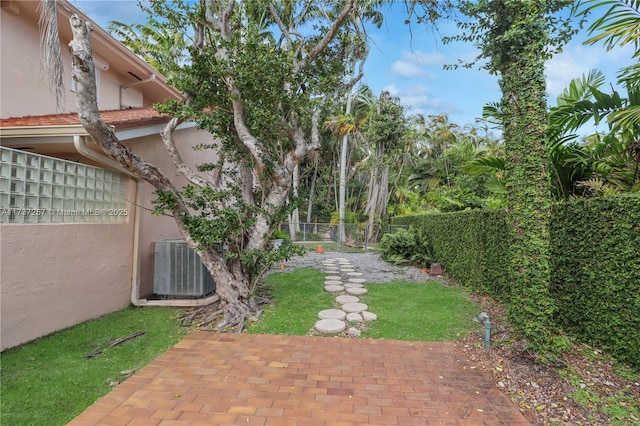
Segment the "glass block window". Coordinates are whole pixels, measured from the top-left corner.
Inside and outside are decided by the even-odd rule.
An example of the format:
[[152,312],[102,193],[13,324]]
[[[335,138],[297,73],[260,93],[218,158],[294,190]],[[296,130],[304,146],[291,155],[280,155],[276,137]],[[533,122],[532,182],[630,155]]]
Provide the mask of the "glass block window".
[[25,152],[0,146],[0,223],[125,223],[130,212],[130,207],[126,201],[126,185],[127,179],[125,175],[96,167]]

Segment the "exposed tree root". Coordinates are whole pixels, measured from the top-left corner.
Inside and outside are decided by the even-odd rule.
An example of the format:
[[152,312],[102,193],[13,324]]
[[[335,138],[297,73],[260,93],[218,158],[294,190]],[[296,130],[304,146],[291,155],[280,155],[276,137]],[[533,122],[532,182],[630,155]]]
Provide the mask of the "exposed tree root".
[[223,307],[221,303],[217,303],[210,305],[191,309],[183,313],[180,318],[183,326],[188,327],[220,331],[232,331],[238,333],[244,331],[246,321],[256,321],[263,312],[260,306],[269,301],[262,298],[259,300],[253,298],[247,302],[241,302],[227,305]]

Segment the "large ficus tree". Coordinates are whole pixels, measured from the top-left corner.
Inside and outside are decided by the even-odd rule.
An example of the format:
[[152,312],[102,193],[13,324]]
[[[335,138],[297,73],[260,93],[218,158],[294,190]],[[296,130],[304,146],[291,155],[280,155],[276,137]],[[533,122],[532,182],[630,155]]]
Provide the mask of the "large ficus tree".
[[[318,127],[324,101],[349,89],[353,83],[345,66],[364,52],[358,0],[298,2],[292,1],[266,1],[202,0],[198,2],[177,0],[149,0],[145,8],[166,31],[185,31],[191,41],[172,64],[164,64],[171,72],[170,83],[184,93],[184,99],[156,106],[173,117],[162,133],[162,139],[179,172],[189,183],[181,189],[166,175],[125,147],[101,119],[95,99],[95,82],[89,27],[77,16],[72,17],[72,74],[76,84],[78,110],[82,125],[102,149],[135,175],[153,185],[158,193],[157,210],[173,216],[184,239],[195,249],[216,282],[224,316],[217,326],[242,330],[245,319],[255,314],[250,294],[256,277],[271,261],[291,253],[266,250],[270,234],[283,214],[291,191],[293,169],[313,150],[319,148]],[[185,163],[174,141],[174,130],[187,119],[212,134],[212,144],[201,149],[216,149],[220,159],[216,164],[200,164],[196,169]],[[42,0],[46,10],[56,3],[52,0]]]
[[508,194],[508,220],[512,243],[508,260],[512,287],[510,305],[511,318],[517,327],[527,335],[534,346],[540,349],[551,348],[555,307],[549,292],[551,283],[549,225],[551,209],[551,189],[546,96],[545,61],[575,33],[568,20],[557,13],[570,5],[572,1],[560,0],[499,0],[462,1],[462,12],[473,19],[459,24],[465,32],[455,40],[471,41],[477,45],[481,52],[478,59],[485,59],[485,69],[498,76],[502,95],[501,103],[506,157],[506,186]]

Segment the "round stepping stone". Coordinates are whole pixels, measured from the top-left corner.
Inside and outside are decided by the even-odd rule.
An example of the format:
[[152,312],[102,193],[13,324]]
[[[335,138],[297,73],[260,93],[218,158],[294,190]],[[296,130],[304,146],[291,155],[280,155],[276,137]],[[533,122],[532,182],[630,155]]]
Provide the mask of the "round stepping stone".
[[342,285],[346,288],[362,288],[365,286],[362,284],[351,283],[347,283]]
[[348,281],[350,283],[362,284],[366,282],[366,280],[362,278],[349,278]]
[[341,285],[327,285],[329,286],[325,286],[325,291],[332,293],[337,293],[341,292],[345,290],[345,287]]
[[363,317],[358,313],[350,313],[346,315],[346,318],[348,322],[361,322],[363,321]]
[[359,302],[359,298],[355,296],[347,295],[342,295],[335,298],[336,302],[341,305],[347,303],[355,303]]
[[371,312],[367,311],[363,311],[361,314],[365,322],[366,321],[373,321],[377,320],[377,315]]
[[368,293],[368,290],[364,288],[347,288],[346,291],[349,295],[357,295],[355,296],[362,295]]
[[367,304],[361,303],[346,303],[341,306],[342,310],[348,313],[359,313],[367,310],[368,308]]
[[319,319],[331,319],[344,320],[347,315],[344,311],[337,309],[325,309],[327,310],[320,311],[318,315]]
[[342,281],[338,280],[325,280],[324,284],[327,285],[342,285]]
[[327,275],[329,276],[325,276],[325,280],[341,280],[342,278],[341,276],[335,275]]
[[363,274],[364,273],[354,272],[347,272],[347,275],[352,276],[362,276]]
[[343,321],[335,319],[323,319],[318,321],[317,321],[314,327],[318,332],[327,334],[343,332],[346,328],[346,324]]

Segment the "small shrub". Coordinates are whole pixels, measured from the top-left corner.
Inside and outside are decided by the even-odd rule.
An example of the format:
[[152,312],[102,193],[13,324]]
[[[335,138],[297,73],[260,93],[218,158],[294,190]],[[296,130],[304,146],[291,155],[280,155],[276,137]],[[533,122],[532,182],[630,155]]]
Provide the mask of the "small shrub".
[[284,240],[290,240],[290,235],[287,231],[279,230],[281,229],[277,229],[272,232],[270,239],[273,240],[281,239]]
[[381,253],[381,257],[386,260],[395,264],[417,264],[423,266],[429,266],[433,260],[432,248],[429,241],[423,233],[413,228],[408,229],[399,229],[395,232],[391,234],[385,234],[378,245],[377,250]]

